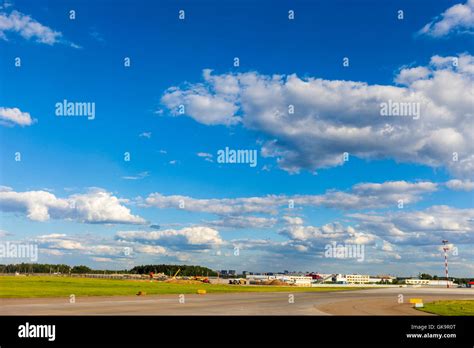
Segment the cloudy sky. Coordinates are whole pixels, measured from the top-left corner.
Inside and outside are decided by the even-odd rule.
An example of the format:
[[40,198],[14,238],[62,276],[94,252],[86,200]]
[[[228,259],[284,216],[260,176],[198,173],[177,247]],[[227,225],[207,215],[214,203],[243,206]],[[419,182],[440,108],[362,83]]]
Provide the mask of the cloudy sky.
[[[474,55],[474,1],[383,1],[294,1],[288,2],[218,1],[122,1],[9,1],[0,3],[0,238],[4,241],[39,245],[39,262],[81,264],[97,268],[118,269],[146,263],[184,263],[242,271],[275,271],[290,270],[349,273],[413,275],[423,272],[443,275],[442,239],[450,242],[450,275],[467,276],[474,274],[474,104]],[[95,105],[94,118],[58,116],[56,104],[65,101]],[[325,249],[332,244],[364,246],[363,261],[326,257]],[[219,157],[220,149],[257,151],[256,163],[223,163]],[[405,116],[397,116],[392,105],[414,106]],[[392,116],[381,113],[382,106],[390,105]],[[3,259],[2,263],[29,260]]]

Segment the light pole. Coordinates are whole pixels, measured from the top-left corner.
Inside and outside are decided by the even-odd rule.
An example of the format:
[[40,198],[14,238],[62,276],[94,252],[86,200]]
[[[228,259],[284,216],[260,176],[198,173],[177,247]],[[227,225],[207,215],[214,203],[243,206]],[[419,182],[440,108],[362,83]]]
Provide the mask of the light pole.
[[449,284],[448,267],[447,252],[449,249],[448,245],[447,247],[448,240],[442,240],[444,253],[445,263],[445,271],[447,284],[447,288],[449,288]]

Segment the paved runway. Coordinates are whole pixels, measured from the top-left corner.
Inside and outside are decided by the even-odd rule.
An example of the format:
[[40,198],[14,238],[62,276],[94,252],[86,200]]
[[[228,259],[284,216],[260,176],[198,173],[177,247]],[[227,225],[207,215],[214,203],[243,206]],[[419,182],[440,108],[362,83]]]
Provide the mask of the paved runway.
[[[416,288],[380,288],[352,291],[329,292],[263,293],[244,293],[192,295],[184,295],[184,300],[177,295],[155,295],[139,297],[124,296],[104,297],[77,297],[75,303],[69,303],[69,298],[13,299],[0,299],[0,315],[183,315],[430,315],[416,310],[408,303],[410,297],[422,298],[425,303],[436,300],[447,299],[467,299],[474,300],[474,289]],[[399,303],[399,295],[403,295],[404,303]]]

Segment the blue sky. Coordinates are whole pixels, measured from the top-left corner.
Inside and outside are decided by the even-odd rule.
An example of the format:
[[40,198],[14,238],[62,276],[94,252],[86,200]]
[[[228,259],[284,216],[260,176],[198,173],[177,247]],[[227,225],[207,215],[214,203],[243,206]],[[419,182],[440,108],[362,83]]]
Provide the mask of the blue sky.
[[[304,271],[412,274],[423,272],[442,274],[441,238],[452,242],[452,275],[465,276],[473,274],[474,215],[472,171],[474,167],[473,136],[473,2],[443,1],[386,1],[383,6],[376,1],[281,1],[277,2],[217,1],[71,1],[17,1],[3,3],[0,12],[0,134],[1,138],[0,159],[0,227],[3,240],[39,244],[40,262],[84,264],[99,268],[122,268],[144,263],[197,263],[213,268],[257,271],[300,270]],[[365,261],[324,258],[325,246],[333,242],[343,245],[365,245]],[[95,118],[56,116],[55,104],[63,101],[95,103]],[[389,101],[419,104],[421,118],[380,116],[380,105]],[[218,162],[217,152],[224,148],[258,151],[257,165]],[[185,20],[178,20],[179,10],[185,10]],[[131,67],[124,67],[124,57],[130,57]],[[288,20],[289,9],[295,12],[294,20]],[[349,161],[341,161],[344,151],[349,154]],[[294,106],[295,114],[287,112],[288,105]],[[15,66],[15,58],[21,58],[21,67]],[[239,57],[240,65],[234,67],[234,58]],[[349,58],[349,66],[343,66],[344,57]],[[124,247],[134,250],[125,256]],[[77,18],[68,18],[73,9]],[[22,161],[14,161],[19,151]]]

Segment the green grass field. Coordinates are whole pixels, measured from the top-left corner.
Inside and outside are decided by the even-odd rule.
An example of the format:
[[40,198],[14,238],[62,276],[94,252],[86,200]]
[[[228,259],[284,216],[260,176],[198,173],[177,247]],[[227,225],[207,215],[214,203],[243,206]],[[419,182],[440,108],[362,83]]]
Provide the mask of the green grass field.
[[134,295],[139,291],[143,291],[147,294],[185,294],[196,293],[198,289],[204,289],[209,293],[254,292],[319,292],[352,290],[361,289],[354,287],[315,287],[311,288],[282,286],[245,286],[233,285],[201,284],[177,284],[153,281],[117,280],[102,279],[38,276],[19,277],[11,276],[0,276],[0,298],[20,298],[43,297],[61,297],[73,295],[78,296],[95,296]]
[[426,303],[423,308],[418,308],[419,310],[439,315],[446,316],[474,316],[474,300],[444,300],[442,301],[437,301],[430,303]]

